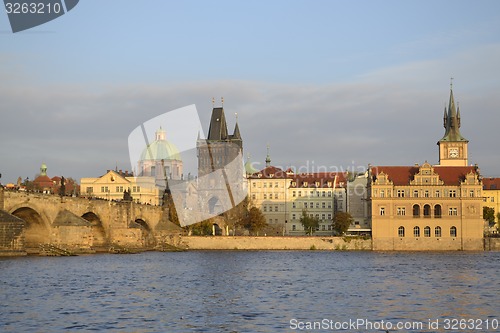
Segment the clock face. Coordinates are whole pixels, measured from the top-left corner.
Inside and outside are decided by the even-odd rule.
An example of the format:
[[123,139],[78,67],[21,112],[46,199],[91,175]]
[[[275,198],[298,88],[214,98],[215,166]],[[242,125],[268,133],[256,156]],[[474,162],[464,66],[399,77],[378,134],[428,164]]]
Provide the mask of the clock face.
[[447,151],[449,152],[449,157],[452,158],[458,158],[459,156],[459,152],[458,148],[451,148]]

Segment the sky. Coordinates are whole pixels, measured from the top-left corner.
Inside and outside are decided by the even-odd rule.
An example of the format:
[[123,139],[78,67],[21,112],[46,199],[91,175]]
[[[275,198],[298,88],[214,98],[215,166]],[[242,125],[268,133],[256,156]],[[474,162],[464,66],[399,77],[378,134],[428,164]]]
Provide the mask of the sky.
[[203,129],[207,134],[214,96],[218,107],[222,96],[230,132],[234,129],[236,112],[243,141],[245,158],[248,154],[256,169],[263,168],[268,144],[273,165],[311,172],[322,170],[361,170],[369,165],[411,165],[424,162],[439,163],[437,142],[444,134],[443,111],[449,100],[451,76],[455,99],[461,110],[462,135],[469,140],[469,163],[478,164],[484,176],[500,177],[500,109],[500,1],[463,1],[372,1],[298,0],[250,1],[82,0],[73,10],[54,20],[23,32],[12,33],[6,13],[0,13],[0,170],[2,183],[15,182],[18,177],[33,179],[43,162],[47,164],[49,176],[62,175],[76,179],[101,176],[109,169],[133,170],[129,159],[128,136],[133,130],[150,119],[195,103]]

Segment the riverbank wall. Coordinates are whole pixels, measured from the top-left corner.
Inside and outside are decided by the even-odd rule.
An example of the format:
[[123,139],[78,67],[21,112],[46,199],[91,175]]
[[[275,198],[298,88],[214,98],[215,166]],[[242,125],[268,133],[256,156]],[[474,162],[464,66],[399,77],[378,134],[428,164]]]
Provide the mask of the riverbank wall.
[[187,237],[181,237],[179,244],[180,247],[190,250],[372,250],[372,239],[365,239],[345,237],[275,237],[263,236],[259,237],[253,236],[215,236],[191,236]]

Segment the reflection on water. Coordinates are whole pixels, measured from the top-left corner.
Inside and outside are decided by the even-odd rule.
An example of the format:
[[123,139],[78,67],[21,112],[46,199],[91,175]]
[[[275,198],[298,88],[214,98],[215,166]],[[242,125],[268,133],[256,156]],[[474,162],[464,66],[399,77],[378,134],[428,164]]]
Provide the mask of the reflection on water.
[[498,319],[500,281],[498,277],[500,262],[500,253],[385,253],[363,252],[256,252],[207,251],[175,253],[145,253],[134,255],[100,255],[54,258],[48,257],[0,258],[0,332],[17,332],[117,331],[126,332],[291,332],[289,320],[318,321],[325,319],[340,321],[362,318],[374,321],[422,321],[427,323],[429,319],[456,318]]

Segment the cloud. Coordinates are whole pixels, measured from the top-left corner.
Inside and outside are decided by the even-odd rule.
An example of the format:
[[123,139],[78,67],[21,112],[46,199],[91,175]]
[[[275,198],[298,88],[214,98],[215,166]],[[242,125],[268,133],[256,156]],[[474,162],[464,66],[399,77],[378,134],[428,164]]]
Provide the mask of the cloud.
[[[17,80],[0,82],[0,154],[3,182],[14,181],[19,176],[32,178],[42,162],[47,163],[50,175],[62,174],[76,178],[98,176],[117,164],[120,169],[131,169],[128,157],[127,138],[132,129],[151,118],[186,105],[196,104],[203,126],[207,129],[214,96],[219,106],[221,95],[225,100],[225,109],[230,131],[234,128],[235,120],[234,113],[238,113],[240,129],[244,140],[245,155],[250,152],[253,161],[265,162],[266,144],[270,143],[273,165],[301,167],[305,165],[345,167],[371,164],[406,165],[426,161],[437,163],[437,142],[443,134],[442,121],[443,108],[449,97],[448,85],[451,74],[455,77],[455,98],[461,102],[463,135],[470,140],[470,162],[478,163],[485,175],[500,176],[499,162],[495,149],[500,137],[497,127],[500,122],[498,87],[500,82],[496,74],[500,71],[500,45],[487,45],[447,57],[383,68],[348,81],[325,84],[287,84],[240,80],[200,81],[148,85],[128,83],[111,87],[100,87],[32,82],[21,75]],[[13,75],[13,71],[0,65],[0,72]]]

